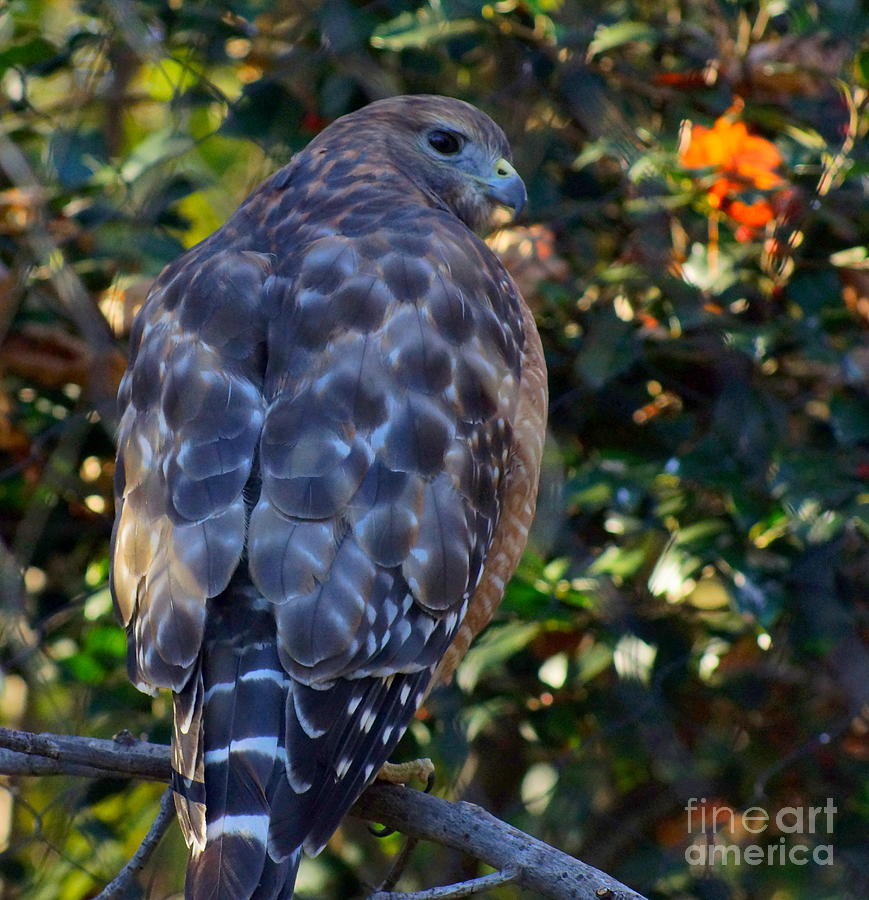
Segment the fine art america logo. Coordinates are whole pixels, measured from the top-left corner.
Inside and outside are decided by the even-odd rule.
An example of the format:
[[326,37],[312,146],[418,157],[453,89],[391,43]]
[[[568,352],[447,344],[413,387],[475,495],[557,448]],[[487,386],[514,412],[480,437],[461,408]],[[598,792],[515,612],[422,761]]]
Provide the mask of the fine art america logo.
[[830,842],[834,827],[834,817],[837,811],[832,798],[827,798],[824,806],[793,806],[783,807],[774,812],[755,806],[739,812],[726,805],[716,806],[705,798],[691,798],[686,805],[688,831],[692,841],[685,851],[685,859],[691,866],[740,865],[833,865],[833,846]]

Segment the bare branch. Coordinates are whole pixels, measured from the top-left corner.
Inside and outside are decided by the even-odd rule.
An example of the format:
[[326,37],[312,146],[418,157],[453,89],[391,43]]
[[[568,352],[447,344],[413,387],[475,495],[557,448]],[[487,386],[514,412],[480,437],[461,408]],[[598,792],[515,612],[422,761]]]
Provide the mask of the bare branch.
[[128,896],[139,896],[134,890],[135,878],[145,865],[174,819],[175,808],[172,789],[168,787],[161,798],[158,814],[137,851],[111,882],[97,896],[94,900],[121,900]]
[[[124,733],[111,740],[85,737],[50,734],[39,734],[0,727],[0,747],[24,757],[32,764],[49,767],[27,774],[82,774],[77,770],[84,766],[90,770],[88,774],[104,777],[133,777],[168,782],[171,772],[168,746],[140,741]],[[11,772],[4,767],[5,774],[23,774],[19,771]]]
[[72,763],[65,760],[39,756],[13,750],[0,748],[0,775],[27,776],[66,775],[89,777],[116,777],[115,774],[102,768]]
[[527,834],[498,819],[480,807],[466,802],[450,802],[432,795],[376,782],[366,790],[351,810],[351,815],[378,822],[406,834],[435,842],[472,855],[499,870],[516,870],[515,883],[539,896],[559,900],[598,900],[602,895],[614,900],[642,900],[641,896],[606,874]]
[[[604,873],[503,822],[476,805],[465,802],[454,803],[421,792],[377,782],[367,789],[351,810],[351,815],[370,821],[378,822],[413,837],[432,841],[472,855],[501,872],[515,872],[515,883],[541,897],[556,900],[645,900],[640,895]],[[107,777],[135,777],[168,782],[170,775],[169,748],[123,736],[112,740],[25,732],[0,727],[0,765],[0,774],[84,774]]]

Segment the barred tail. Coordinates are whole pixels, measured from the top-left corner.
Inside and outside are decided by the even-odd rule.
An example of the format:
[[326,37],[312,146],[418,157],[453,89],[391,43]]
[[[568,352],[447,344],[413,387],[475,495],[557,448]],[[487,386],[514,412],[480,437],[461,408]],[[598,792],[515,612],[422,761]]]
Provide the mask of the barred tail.
[[180,822],[191,851],[184,900],[291,900],[302,851],[314,856],[322,849],[354,800],[377,772],[395,746],[424,694],[434,666],[407,673],[337,679],[325,685],[307,685],[293,679],[280,664],[273,613],[250,589],[237,582],[211,604],[200,660],[183,690],[175,695],[175,731],[173,743],[174,786]]
[[297,850],[282,858],[273,858],[268,851],[271,800],[280,781],[285,780],[284,709],[289,681],[278,660],[274,635],[266,616],[252,608],[237,594],[226,601],[236,607],[219,616],[205,637],[202,660],[201,768],[204,784],[190,784],[181,771],[182,790],[187,790],[184,808],[202,809],[197,800],[204,802],[204,821],[199,821],[199,833],[193,835],[185,892],[185,900],[290,900],[301,853]]

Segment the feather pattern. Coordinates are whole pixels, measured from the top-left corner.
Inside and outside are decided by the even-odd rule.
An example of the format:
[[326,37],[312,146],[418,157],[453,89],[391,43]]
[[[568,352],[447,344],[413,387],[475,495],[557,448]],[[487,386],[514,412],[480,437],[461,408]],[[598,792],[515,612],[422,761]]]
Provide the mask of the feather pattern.
[[[491,203],[479,194],[479,183],[457,170],[451,183],[419,153],[419,135],[433,123],[451,121],[496,159],[510,154],[504,136],[491,120],[459,101],[412,97],[384,101],[336,122],[249,197],[223,228],[168,267],[158,279],[134,326],[129,370],[122,383],[112,581],[115,602],[128,631],[130,676],[141,688],[174,690],[173,769],[179,819],[191,853],[186,890],[188,900],[276,900],[291,897],[301,852],[319,853],[350,805],[392,752],[455,640],[466,640],[477,594],[498,599],[525,541],[500,539],[521,481],[523,510],[533,503],[539,465],[537,444],[514,466],[525,372],[543,366],[521,298],[497,259],[473,232]],[[492,546],[500,548],[496,572],[488,557]],[[525,412],[542,431],[544,418]]]

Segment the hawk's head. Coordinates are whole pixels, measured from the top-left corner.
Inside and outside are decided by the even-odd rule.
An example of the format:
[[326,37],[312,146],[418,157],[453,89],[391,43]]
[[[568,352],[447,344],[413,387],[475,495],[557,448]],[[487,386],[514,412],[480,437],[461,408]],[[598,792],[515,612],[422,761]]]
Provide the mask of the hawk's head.
[[411,95],[377,101],[337,121],[318,137],[317,144],[340,129],[343,141],[350,140],[362,151],[380,151],[420,189],[450,210],[476,232],[490,228],[494,210],[499,206],[508,206],[518,215],[526,201],[525,186],[511,163],[511,152],[505,134],[489,117],[473,106],[460,100],[434,95]]

